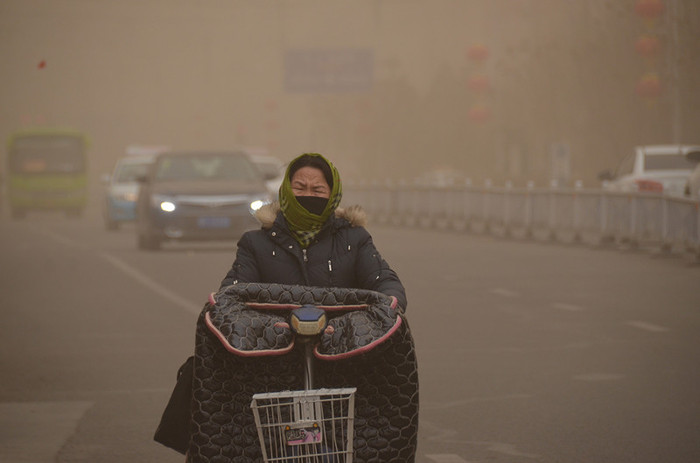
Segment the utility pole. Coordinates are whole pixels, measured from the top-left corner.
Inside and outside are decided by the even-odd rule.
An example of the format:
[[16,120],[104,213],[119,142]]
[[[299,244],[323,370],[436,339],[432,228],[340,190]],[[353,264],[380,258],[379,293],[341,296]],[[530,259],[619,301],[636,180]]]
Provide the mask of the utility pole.
[[680,68],[681,57],[682,53],[679,35],[679,22],[682,17],[679,0],[669,0],[669,13],[666,18],[669,24],[669,31],[671,40],[671,44],[668,56],[669,72],[672,78],[671,105],[671,117],[673,144],[682,144],[682,127],[683,123],[682,118],[681,93],[682,78]]

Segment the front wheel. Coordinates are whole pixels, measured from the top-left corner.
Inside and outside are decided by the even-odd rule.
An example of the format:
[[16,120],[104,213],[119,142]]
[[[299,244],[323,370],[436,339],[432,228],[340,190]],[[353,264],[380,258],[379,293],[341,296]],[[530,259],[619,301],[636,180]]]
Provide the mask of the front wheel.
[[109,219],[110,218],[105,218],[105,226],[106,230],[113,231],[118,230],[119,228],[119,223],[116,221]]
[[161,241],[156,237],[151,234],[145,233],[147,234],[138,234],[138,248],[142,250],[146,250],[155,251],[160,249]]
[[72,219],[76,219],[81,217],[83,213],[83,209],[66,209],[65,213],[67,217]]
[[18,208],[12,208],[11,211],[11,215],[12,219],[24,219],[26,216],[26,212],[24,209]]

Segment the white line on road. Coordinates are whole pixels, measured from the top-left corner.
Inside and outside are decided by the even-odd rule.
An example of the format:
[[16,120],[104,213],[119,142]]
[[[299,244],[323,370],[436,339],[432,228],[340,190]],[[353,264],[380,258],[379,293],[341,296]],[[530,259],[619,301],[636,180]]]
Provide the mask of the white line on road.
[[[118,269],[152,291],[176,305],[192,313],[199,314],[204,303],[198,304],[175,295],[168,289],[162,286],[135,268],[118,258],[110,254],[101,252],[97,254]],[[52,231],[44,229],[33,228],[35,231],[57,242],[70,247],[75,247],[85,249],[90,249],[90,247]]]
[[426,456],[427,458],[437,463],[468,463],[467,460],[462,459],[460,456],[453,454],[431,454]]
[[204,302],[198,304],[175,295],[171,290],[162,286],[137,269],[118,258],[108,253],[99,253],[100,256],[115,267],[147,288],[176,305],[192,313],[199,314],[204,304]]
[[145,388],[123,389],[85,389],[53,390],[52,393],[55,396],[64,396],[71,395],[77,397],[98,398],[104,396],[111,396],[126,395],[133,396],[137,394],[143,394],[147,395],[158,394],[172,394],[172,387],[167,387],[165,388]]
[[66,246],[71,247],[85,249],[89,249],[89,246],[79,242],[71,239],[47,229],[40,229],[36,227],[32,227],[33,231],[43,235],[57,242]]
[[[491,452],[510,456],[511,457],[522,457],[537,460],[541,460],[540,456],[535,454],[531,454],[518,450],[515,445],[507,443],[490,441],[477,441],[462,439],[455,430],[445,428],[443,424],[438,424],[423,420],[421,424],[421,428],[425,437],[427,432],[427,439],[431,441],[438,442],[442,444],[456,444],[463,448],[466,446],[477,446],[482,447]],[[455,462],[462,462],[466,460],[454,460],[461,457],[453,454],[433,454],[425,456],[440,463]]]
[[93,403],[85,401],[74,401],[72,402],[40,402],[0,403],[0,458],[1,462],[26,463],[50,463],[55,461],[56,454],[75,431],[78,424],[86,412],[92,407]]
[[576,311],[580,311],[585,310],[581,307],[576,305],[565,303],[553,303],[551,306],[556,309],[560,309],[561,310],[574,312]]
[[657,325],[642,321],[628,321],[627,324],[633,327],[643,330],[653,332],[668,332],[669,328]]
[[591,373],[587,374],[583,374],[574,376],[573,379],[583,381],[593,382],[597,382],[614,381],[623,379],[625,376],[620,374],[598,373]]
[[473,403],[478,403],[498,401],[508,400],[527,399],[531,398],[533,395],[525,394],[512,394],[508,395],[487,397],[474,397],[442,403],[421,403],[421,408],[427,410],[451,409]]
[[506,297],[517,297],[519,294],[516,292],[503,288],[494,288],[489,291],[490,293]]

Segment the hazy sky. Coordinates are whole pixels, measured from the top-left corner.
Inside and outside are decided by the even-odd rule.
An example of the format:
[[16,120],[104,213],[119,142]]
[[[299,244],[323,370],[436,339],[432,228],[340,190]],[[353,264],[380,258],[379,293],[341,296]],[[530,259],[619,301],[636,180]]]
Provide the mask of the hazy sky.
[[[648,70],[656,71],[664,57],[648,65],[634,52],[634,41],[640,34],[663,32],[660,23],[650,28],[634,15],[634,0],[577,2],[556,0],[121,0],[4,0],[0,5],[0,57],[3,63],[0,91],[0,136],[20,127],[35,125],[71,126],[88,132],[92,139],[93,171],[106,171],[129,143],[163,144],[179,148],[226,148],[237,145],[264,146],[284,160],[304,151],[321,151],[330,156],[348,176],[357,177],[380,175],[409,176],[437,165],[464,170],[475,178],[546,178],[550,173],[551,146],[565,145],[572,159],[572,175],[591,179],[598,170],[609,167],[635,144],[670,141],[666,99],[645,106],[634,94],[636,80]],[[287,60],[291,51],[308,53],[311,84],[336,77],[348,62],[346,51],[363,53],[370,57],[367,68],[356,60],[352,71],[372,78],[370,88],[317,87],[317,91],[299,91],[284,86],[291,69]],[[474,45],[485,45],[490,56],[479,64],[467,54]],[[479,93],[468,86],[471,78],[485,77],[490,91]],[[322,62],[317,53],[337,53],[335,62]]]

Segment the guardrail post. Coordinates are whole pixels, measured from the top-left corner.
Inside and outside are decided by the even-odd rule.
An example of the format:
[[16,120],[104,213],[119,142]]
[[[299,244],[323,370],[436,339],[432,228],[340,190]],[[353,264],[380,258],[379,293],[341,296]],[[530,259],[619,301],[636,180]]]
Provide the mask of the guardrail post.
[[534,235],[533,228],[533,191],[535,185],[533,181],[528,181],[526,185],[525,197],[525,201],[524,226],[524,239],[532,239]]
[[629,229],[629,235],[627,238],[628,245],[632,248],[638,248],[639,242],[636,235],[637,229],[638,200],[637,196],[629,195],[628,198],[631,203],[630,206]]
[[573,197],[573,215],[572,224],[574,233],[572,239],[573,243],[580,243],[583,241],[581,232],[580,228],[581,224],[580,211],[581,206],[580,201],[580,194],[579,194],[583,187],[582,181],[576,181],[574,186]]
[[468,177],[464,182],[461,195],[462,201],[461,217],[462,223],[460,228],[465,231],[471,231],[471,211],[470,213],[471,208],[472,188],[472,180]]
[[441,188],[435,188],[435,196],[437,199],[435,202],[437,212],[434,225],[437,229],[444,230],[448,228],[450,220],[451,194],[452,188],[449,186]]
[[555,179],[550,181],[549,209],[548,240],[552,241],[556,241],[557,237],[556,228],[556,190],[558,187],[558,181]]
[[420,209],[417,198],[419,197],[417,190],[418,187],[415,181],[412,187],[411,187],[409,196],[410,212],[406,217],[405,220],[406,225],[411,227],[415,226],[418,220],[420,213]]
[[435,227],[437,222],[436,217],[437,217],[435,196],[435,192],[437,187],[433,186],[428,186],[428,221],[423,223],[424,228],[430,228]]
[[598,245],[603,246],[613,244],[615,241],[615,234],[609,230],[608,214],[609,204],[609,198],[605,191],[601,191],[600,196],[599,220],[600,224],[599,233],[600,233]]
[[482,201],[482,218],[484,225],[483,233],[490,233],[492,228],[490,223],[489,216],[488,203],[489,195],[492,182],[490,179],[486,179],[484,183]]
[[512,182],[508,180],[505,184],[504,194],[503,201],[503,228],[503,236],[507,238],[511,236],[510,221],[510,195],[512,188]]
[[399,179],[396,187],[393,191],[393,200],[394,208],[391,215],[391,221],[392,225],[397,226],[402,223],[402,203],[403,205],[402,195],[405,185],[405,179]]
[[421,210],[419,210],[416,219],[416,225],[420,228],[428,228],[432,221],[432,202],[431,191],[432,187],[428,185],[421,185],[419,188],[419,193],[416,199],[421,205]]
[[664,196],[661,200],[661,240],[660,251],[665,254],[670,254],[674,243],[669,238],[669,204],[669,200]]

